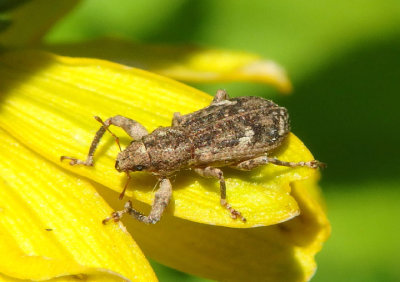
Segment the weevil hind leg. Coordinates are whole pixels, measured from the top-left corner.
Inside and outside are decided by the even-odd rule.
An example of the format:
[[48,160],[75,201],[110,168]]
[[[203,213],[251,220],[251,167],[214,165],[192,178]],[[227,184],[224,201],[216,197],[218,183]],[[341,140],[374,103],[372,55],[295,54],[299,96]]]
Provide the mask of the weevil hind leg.
[[93,156],[98,145],[102,137],[107,130],[114,136],[119,147],[119,138],[116,136],[108,129],[110,125],[121,127],[129,136],[135,140],[137,140],[146,135],[148,135],[148,131],[138,122],[128,118],[118,115],[113,117],[112,117],[103,122],[100,118],[96,116],[95,119],[101,123],[102,125],[95,135],[92,141],[86,160],[81,160],[71,157],[65,156],[61,156],[60,160],[69,159],[70,161],[70,165],[80,165],[93,166],[94,161]]
[[230,166],[231,167],[236,169],[248,171],[253,169],[259,166],[268,164],[269,163],[276,165],[282,166],[293,167],[299,167],[299,166],[312,168],[325,167],[326,165],[316,160],[305,162],[290,162],[282,161],[278,159],[265,156],[261,156],[248,160],[244,161],[234,165]]
[[229,166],[235,169],[247,171],[252,170],[252,169],[262,165],[264,165],[268,163],[268,157],[264,156],[260,156],[262,157],[259,157],[243,161],[234,165],[231,165]]
[[268,162],[273,164],[281,166],[294,167],[307,167],[315,169],[318,168],[325,168],[326,166],[326,164],[318,161],[319,160],[306,161],[305,163],[304,161],[298,162],[292,162],[282,161],[278,159],[274,158],[268,158]]
[[227,202],[226,197],[226,186],[224,178],[223,173],[219,168],[210,167],[206,167],[204,168],[195,168],[194,171],[201,176],[208,178],[215,178],[219,180],[220,184],[220,202],[223,207],[227,209],[230,213],[232,218],[235,219],[239,218],[240,219],[244,222],[246,222],[246,218],[242,216],[240,212],[236,210]]
[[124,210],[120,211],[113,212],[110,217],[103,220],[103,224],[105,224],[109,221],[112,220],[116,222],[120,220],[125,213],[129,214],[138,220],[147,224],[155,224],[160,220],[163,213],[165,209],[168,205],[172,194],[172,186],[170,180],[166,178],[162,178],[160,181],[160,186],[155,195],[151,210],[148,216],[143,215],[143,214],[132,207],[131,201],[127,202],[124,207]]

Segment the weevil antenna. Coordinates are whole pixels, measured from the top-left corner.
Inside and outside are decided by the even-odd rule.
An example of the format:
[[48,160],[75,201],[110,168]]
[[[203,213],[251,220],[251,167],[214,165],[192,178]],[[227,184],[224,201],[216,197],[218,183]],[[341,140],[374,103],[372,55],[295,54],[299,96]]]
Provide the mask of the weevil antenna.
[[123,190],[119,196],[119,200],[122,200],[124,196],[126,190],[131,178],[129,172],[126,172],[127,178],[127,180],[123,189]]

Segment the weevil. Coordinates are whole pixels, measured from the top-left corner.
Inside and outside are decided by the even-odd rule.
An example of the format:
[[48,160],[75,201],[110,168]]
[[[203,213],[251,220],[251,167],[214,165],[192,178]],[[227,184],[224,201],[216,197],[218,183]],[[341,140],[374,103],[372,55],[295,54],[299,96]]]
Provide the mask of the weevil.
[[[273,102],[262,98],[248,96],[229,99],[226,90],[218,90],[213,100],[209,106],[195,112],[184,115],[174,113],[171,127],[159,127],[149,134],[143,125],[129,118],[119,115],[109,118],[103,122],[99,117],[95,117],[102,125],[94,137],[86,160],[80,160],[72,157],[62,156],[61,160],[70,159],[70,165],[79,165],[94,166],[93,156],[101,138],[107,130],[112,134],[109,129],[110,125],[121,127],[133,140],[130,145],[118,154],[115,165],[117,171],[127,173],[129,180],[129,172],[142,171],[147,171],[159,179],[159,187],[156,192],[149,216],[144,215],[132,207],[131,200],[126,203],[123,210],[114,212],[107,218],[103,220],[104,224],[110,220],[119,221],[123,214],[128,213],[140,221],[153,224],[159,221],[170,200],[172,193],[172,186],[169,178],[178,171],[186,169],[191,169],[201,176],[219,180],[220,192],[220,204],[229,211],[231,217],[246,222],[245,217],[227,202],[225,180],[221,167],[228,167],[248,171],[259,166],[269,164],[292,167],[302,166],[313,168],[317,168],[325,165],[316,160],[300,162],[288,162],[269,157],[268,153],[279,147],[290,132],[289,116],[286,108],[279,106]],[[122,199],[127,186],[126,184],[119,198]],[[119,146],[118,137],[114,135]]]

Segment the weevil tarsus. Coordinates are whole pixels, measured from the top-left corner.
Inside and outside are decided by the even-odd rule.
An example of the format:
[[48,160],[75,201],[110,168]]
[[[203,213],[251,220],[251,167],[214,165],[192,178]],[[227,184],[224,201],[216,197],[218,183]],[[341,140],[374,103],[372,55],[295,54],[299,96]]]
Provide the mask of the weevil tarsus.
[[130,201],[126,202],[125,207],[124,205],[124,210],[120,211],[113,212],[110,217],[103,220],[103,224],[105,224],[109,221],[112,220],[116,222],[120,220],[124,214],[128,213],[129,214],[138,220],[147,224],[153,224],[157,223],[160,219],[165,209],[168,205],[171,198],[172,192],[172,186],[170,180],[167,178],[162,178],[159,183],[159,187],[155,194],[151,210],[148,216],[146,216],[132,207],[132,202]]
[[220,186],[220,202],[223,207],[227,209],[230,213],[232,218],[235,219],[239,218],[240,219],[244,222],[246,222],[245,216],[244,218],[241,213],[235,209],[227,202],[226,195],[226,186],[225,181],[222,170],[218,168],[208,166],[210,167],[200,168],[195,168],[194,171],[201,176],[207,178],[215,178],[219,180]]

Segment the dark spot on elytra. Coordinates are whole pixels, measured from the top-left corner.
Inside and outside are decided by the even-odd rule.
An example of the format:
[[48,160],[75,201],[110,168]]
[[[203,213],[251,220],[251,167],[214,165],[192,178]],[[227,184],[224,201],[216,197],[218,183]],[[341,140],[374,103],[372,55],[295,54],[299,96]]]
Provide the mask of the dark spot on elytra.
[[241,142],[237,139],[229,139],[227,140],[223,140],[220,142],[216,144],[216,147],[221,149],[226,148],[230,148],[238,145]]

